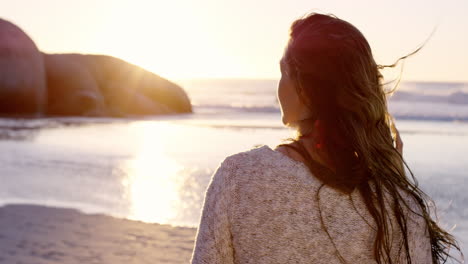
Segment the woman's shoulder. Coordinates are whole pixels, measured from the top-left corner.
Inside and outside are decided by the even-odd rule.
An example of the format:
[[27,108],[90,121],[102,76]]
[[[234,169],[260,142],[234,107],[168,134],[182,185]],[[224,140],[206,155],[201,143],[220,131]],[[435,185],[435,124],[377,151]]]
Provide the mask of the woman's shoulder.
[[264,160],[268,159],[268,153],[267,148],[270,148],[266,145],[257,145],[252,148],[226,156],[220,163],[219,167],[225,170],[236,171],[240,170],[245,171],[251,168],[256,168],[261,165]]
[[310,179],[309,170],[304,163],[294,160],[287,156],[277,150],[274,150],[267,145],[255,145],[254,147],[228,156],[222,162],[221,166],[230,171],[233,177],[237,178],[240,182],[243,179],[249,182],[254,178],[257,180],[268,179],[277,175],[281,175],[286,178],[290,177],[299,179],[300,178]]
[[270,148],[268,145],[255,145],[251,148],[228,156],[222,161],[225,162],[230,163],[237,162],[241,162],[245,165],[246,162],[250,164],[250,163],[254,164],[253,163],[248,161],[253,161],[259,158],[264,158],[268,156]]
[[278,167],[293,166],[297,167],[301,165],[305,167],[305,164],[302,163],[287,156],[278,149],[272,149],[270,146],[263,144],[259,145],[255,145],[251,148],[231,155],[226,157],[223,162],[231,164],[238,164],[238,165],[246,168],[249,167],[253,167],[266,166],[270,168],[274,169]]
[[266,158],[267,160],[269,147],[266,145],[257,145],[247,150],[235,153],[228,156],[223,159],[216,169],[212,177],[212,181],[218,185],[231,186],[233,183],[238,184],[245,181],[247,177],[252,177],[253,173],[260,172],[264,173],[266,169],[272,169],[267,166],[263,166]]

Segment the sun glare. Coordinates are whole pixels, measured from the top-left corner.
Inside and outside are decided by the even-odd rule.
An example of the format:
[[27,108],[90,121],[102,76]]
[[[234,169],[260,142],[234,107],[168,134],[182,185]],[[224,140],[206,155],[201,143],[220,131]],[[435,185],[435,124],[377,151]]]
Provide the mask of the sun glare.
[[[187,11],[197,12],[197,7],[189,1],[182,2],[178,1],[118,1],[110,7],[110,12],[103,23],[101,31],[97,33],[96,40],[97,50],[110,55],[115,56],[137,65],[166,78],[172,79],[189,78],[201,74],[207,67],[206,63],[210,58],[206,60],[200,60],[200,54],[205,53],[206,49],[198,39],[208,37],[202,32],[192,30],[188,27],[197,28],[195,24],[199,22],[193,20],[194,14]],[[186,7],[192,4],[193,8]]]
[[184,167],[166,155],[165,151],[166,147],[164,141],[170,137],[167,134],[169,124],[163,122],[153,123],[148,123],[144,122],[132,124],[132,127],[139,136],[139,142],[137,142],[140,148],[138,154],[133,158],[127,161],[124,165],[127,177],[123,179],[122,184],[126,187],[131,205],[131,214],[128,218],[149,222],[169,223],[171,219],[176,217],[179,200],[178,179],[179,173]]
[[[176,80],[180,79],[237,77],[251,73],[252,67],[257,69],[262,68],[253,66],[251,60],[232,51],[232,47],[226,47],[225,39],[220,37],[221,32],[227,30],[214,24],[211,19],[213,10],[208,10],[192,1],[118,1],[111,6],[105,20],[100,21],[100,30],[96,30],[93,45],[96,52],[102,53],[118,57],[168,79]],[[246,67],[246,63],[251,66]]]

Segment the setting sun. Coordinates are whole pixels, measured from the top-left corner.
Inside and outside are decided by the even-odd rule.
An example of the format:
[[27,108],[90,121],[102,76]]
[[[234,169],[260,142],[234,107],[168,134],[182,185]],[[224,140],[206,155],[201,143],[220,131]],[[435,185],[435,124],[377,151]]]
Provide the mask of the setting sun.
[[[100,20],[98,29],[93,29],[95,33],[89,41],[93,41],[93,50],[118,57],[144,68],[161,76],[171,79],[183,79],[201,77],[232,77],[241,76],[246,74],[245,68],[246,58],[242,56],[236,56],[235,50],[228,49],[223,45],[220,32],[231,29],[220,26],[213,25],[210,17],[212,10],[192,1],[173,1],[161,3],[160,1],[141,1],[137,3],[128,1],[118,1],[109,6],[105,19]],[[248,66],[246,68],[252,70],[251,74],[255,74],[254,67]],[[250,51],[244,50],[247,56]],[[235,36],[238,32],[233,32]]]

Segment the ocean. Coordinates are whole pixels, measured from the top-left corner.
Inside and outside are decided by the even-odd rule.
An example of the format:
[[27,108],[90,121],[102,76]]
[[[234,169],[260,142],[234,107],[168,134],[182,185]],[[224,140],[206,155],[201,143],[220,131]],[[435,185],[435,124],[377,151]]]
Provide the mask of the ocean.
[[[0,205],[23,203],[75,208],[87,213],[99,213],[147,222],[196,227],[198,223],[205,190],[214,171],[225,157],[264,144],[273,148],[285,138],[292,136],[292,131],[282,125],[280,111],[276,95],[277,80],[237,80],[217,79],[213,80],[186,80],[177,82],[187,91],[194,108],[194,113],[142,118],[45,118],[32,120],[0,119]],[[468,143],[468,83],[403,82],[396,93],[389,100],[389,111],[394,116],[404,144],[404,157],[422,189],[435,200],[440,223],[445,228],[451,230],[463,246],[468,243]]]

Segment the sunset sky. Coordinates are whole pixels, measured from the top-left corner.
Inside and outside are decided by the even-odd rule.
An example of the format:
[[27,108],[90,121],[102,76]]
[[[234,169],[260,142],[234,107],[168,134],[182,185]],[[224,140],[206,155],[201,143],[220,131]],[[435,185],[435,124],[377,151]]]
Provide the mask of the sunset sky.
[[[437,1],[433,0],[391,1],[378,1],[364,0],[360,1],[260,0],[165,0],[82,0],[78,1],[60,0],[0,0],[0,17],[18,25],[33,39],[41,50],[52,53],[74,52],[112,55],[141,66],[162,76],[173,79],[200,78],[250,78],[277,79],[280,75],[278,64],[288,37],[289,27],[294,20],[310,11],[318,11],[333,14],[352,23],[362,31],[370,43],[378,64],[389,64],[418,47],[430,34],[436,25],[438,29],[422,51],[406,61],[402,80],[437,81],[468,81],[468,0]],[[395,77],[399,70],[387,71],[388,78]]]

